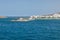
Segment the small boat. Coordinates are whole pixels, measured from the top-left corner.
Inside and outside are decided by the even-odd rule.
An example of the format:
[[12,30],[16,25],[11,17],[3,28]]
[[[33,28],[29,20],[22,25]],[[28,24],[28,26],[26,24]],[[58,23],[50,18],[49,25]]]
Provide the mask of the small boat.
[[10,20],[13,21],[31,21],[28,19],[20,18],[16,20]]
[[10,20],[13,21],[28,21],[35,20],[35,18],[36,17],[32,16],[28,18],[20,18],[16,20]]

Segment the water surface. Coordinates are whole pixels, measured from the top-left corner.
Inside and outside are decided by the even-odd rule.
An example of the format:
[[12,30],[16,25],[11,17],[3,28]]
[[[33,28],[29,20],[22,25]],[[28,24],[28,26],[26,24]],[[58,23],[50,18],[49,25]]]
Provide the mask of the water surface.
[[36,20],[25,22],[13,22],[9,20],[15,19],[17,18],[6,18],[4,19],[0,19],[0,40],[60,40],[60,20],[59,19],[57,20],[52,19],[50,20]]

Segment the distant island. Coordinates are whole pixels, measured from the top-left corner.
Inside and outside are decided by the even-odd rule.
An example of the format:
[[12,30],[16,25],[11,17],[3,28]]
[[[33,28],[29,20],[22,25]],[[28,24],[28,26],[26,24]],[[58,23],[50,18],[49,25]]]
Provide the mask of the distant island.
[[0,16],[0,18],[6,18],[6,16]]
[[28,21],[38,19],[60,19],[60,12],[57,12],[59,13],[55,13],[46,15],[39,16],[41,15],[35,16],[36,15],[30,16],[30,17],[26,19],[27,18],[20,18],[16,20],[11,20],[14,21]]

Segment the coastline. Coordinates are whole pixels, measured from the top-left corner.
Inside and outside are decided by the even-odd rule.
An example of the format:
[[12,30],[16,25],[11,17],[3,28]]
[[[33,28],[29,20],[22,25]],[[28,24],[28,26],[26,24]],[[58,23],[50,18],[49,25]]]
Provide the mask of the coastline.
[[11,20],[14,21],[29,21],[39,19],[44,20],[48,20],[46,19],[50,20],[55,19],[60,19],[60,12],[57,13],[45,15],[39,16],[41,15],[34,16],[36,15],[31,16],[28,18],[24,18],[22,17],[16,20]]

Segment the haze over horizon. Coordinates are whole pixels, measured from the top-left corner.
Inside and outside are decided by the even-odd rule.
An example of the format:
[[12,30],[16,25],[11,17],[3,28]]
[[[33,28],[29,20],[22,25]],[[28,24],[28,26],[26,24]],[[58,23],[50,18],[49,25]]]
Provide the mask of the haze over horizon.
[[60,0],[0,0],[0,15],[5,16],[25,16],[38,15],[51,14],[51,13],[60,12]]

